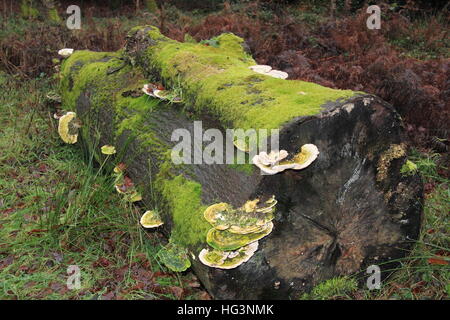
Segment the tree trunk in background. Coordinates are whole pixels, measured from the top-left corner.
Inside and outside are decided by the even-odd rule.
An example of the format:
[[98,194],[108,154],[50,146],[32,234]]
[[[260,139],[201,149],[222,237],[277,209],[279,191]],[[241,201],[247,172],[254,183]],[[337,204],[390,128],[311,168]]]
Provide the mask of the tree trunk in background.
[[[245,52],[242,40],[228,33],[213,40],[215,45],[179,43],[163,36],[154,27],[140,27],[130,31],[124,52],[112,53],[75,52],[62,66],[61,90],[65,109],[76,111],[83,123],[82,143],[100,159],[96,145],[112,144],[125,155],[122,160],[128,165],[127,173],[142,189],[146,210],[157,205],[163,215],[165,233],[174,242],[187,248],[190,254],[193,270],[213,297],[217,299],[261,299],[265,298],[294,299],[324,280],[358,272],[373,264],[379,265],[382,271],[391,269],[394,263],[388,261],[404,257],[419,232],[422,203],[422,183],[416,173],[402,174],[400,170],[407,160],[401,120],[390,105],[375,96],[331,89],[300,81],[275,79],[254,73],[247,67],[257,63]],[[263,175],[251,165],[174,165],[167,156],[175,143],[170,140],[174,129],[184,128],[193,133],[193,120],[202,120],[204,129],[217,128],[223,132],[227,128],[280,128],[280,148],[295,154],[303,144],[314,143],[321,152],[317,160],[303,171],[289,170],[273,175]],[[259,248],[249,261],[232,270],[209,268],[198,260],[199,251],[207,247],[206,234],[211,227],[203,218],[204,208],[223,201],[237,208],[247,201],[272,195],[278,200],[272,233],[259,241]],[[167,88],[178,86],[183,92],[184,104],[156,104],[148,96],[139,96],[143,83],[160,80]],[[128,64],[123,67],[123,58]]]

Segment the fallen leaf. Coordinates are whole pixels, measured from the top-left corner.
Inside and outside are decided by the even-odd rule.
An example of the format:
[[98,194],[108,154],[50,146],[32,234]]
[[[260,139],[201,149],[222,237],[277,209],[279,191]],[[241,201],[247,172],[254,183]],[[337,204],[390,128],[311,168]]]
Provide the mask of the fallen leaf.
[[211,296],[205,291],[206,292],[202,292],[200,295],[200,300],[212,300]]
[[435,258],[429,258],[428,261],[429,264],[436,265],[448,265],[449,263],[450,262],[443,259]]
[[96,261],[93,263],[93,267],[103,267],[103,268],[107,267],[111,264],[109,260],[105,258],[102,257],[100,258]]
[[110,300],[114,299],[115,295],[114,292],[111,291],[103,295],[102,296],[102,300]]
[[176,286],[171,286],[170,285],[169,290],[177,299],[182,299],[184,291],[184,289],[180,287]]

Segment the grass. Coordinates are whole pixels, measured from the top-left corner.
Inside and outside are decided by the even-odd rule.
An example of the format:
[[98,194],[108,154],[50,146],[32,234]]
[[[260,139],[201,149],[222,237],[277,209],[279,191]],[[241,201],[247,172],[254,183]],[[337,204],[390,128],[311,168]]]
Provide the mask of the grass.
[[350,299],[349,294],[355,291],[358,287],[357,282],[354,278],[348,277],[338,277],[326,281],[318,285],[312,289],[311,293],[302,295],[301,300],[325,300],[341,298],[345,298]]
[[[109,174],[99,173],[92,160],[87,158],[87,166],[83,153],[76,147],[63,144],[56,133],[55,124],[45,105],[45,93],[53,89],[49,80],[39,79],[28,81],[19,81],[0,73],[0,89],[2,93],[0,100],[0,228],[0,299],[153,299],[198,298],[202,292],[189,286],[196,281],[191,273],[181,274],[167,272],[155,258],[163,240],[158,233],[143,231],[138,222],[143,211],[125,202],[114,192],[113,179]],[[66,284],[68,278],[67,269],[69,265],[78,265],[81,271],[81,289],[68,291]]]

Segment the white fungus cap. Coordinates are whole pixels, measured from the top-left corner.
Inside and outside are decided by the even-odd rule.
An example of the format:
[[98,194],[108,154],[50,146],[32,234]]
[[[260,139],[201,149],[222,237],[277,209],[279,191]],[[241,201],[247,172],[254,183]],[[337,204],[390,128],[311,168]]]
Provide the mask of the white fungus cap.
[[279,152],[271,155],[264,152],[262,152],[252,158],[252,162],[258,167],[265,173],[271,175],[276,174],[283,171],[288,169],[299,170],[303,169],[307,167],[314,161],[317,159],[319,152],[318,148],[313,144],[306,144],[301,147],[301,152],[294,156],[292,160],[284,161],[279,161],[286,157],[286,151],[282,150]]
[[74,51],[74,49],[69,48],[65,48],[60,50],[59,49],[58,54],[61,56],[65,58],[69,57]]
[[288,77],[288,73],[279,70],[275,70],[271,68],[273,67],[266,65],[257,65],[253,66],[248,67],[255,72],[265,75],[270,76],[276,78],[283,79],[287,79]]

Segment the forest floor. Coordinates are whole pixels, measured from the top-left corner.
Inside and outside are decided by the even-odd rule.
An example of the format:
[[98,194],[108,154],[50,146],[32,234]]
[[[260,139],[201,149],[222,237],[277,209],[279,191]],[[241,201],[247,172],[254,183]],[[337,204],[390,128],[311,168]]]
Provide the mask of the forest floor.
[[[274,13],[266,10],[256,12],[261,29],[249,29],[250,22],[240,19],[242,31],[238,31],[238,8],[228,8],[224,14],[186,13],[170,8],[164,12],[165,17],[145,14],[130,18],[125,16],[120,18],[87,16],[88,22],[84,30],[75,34],[41,21],[30,21],[13,12],[1,16],[1,33],[0,67],[8,73],[0,73],[0,206],[0,299],[211,299],[191,272],[173,273],[162,267],[154,256],[165,240],[160,233],[144,231],[138,222],[142,209],[123,202],[114,190],[112,177],[99,170],[97,164],[80,148],[63,144],[58,138],[55,121],[46,102],[45,94],[57,89],[52,75],[54,52],[61,47],[89,48],[97,50],[117,50],[123,43],[123,36],[130,27],[146,23],[156,24],[175,38],[184,38],[188,31],[198,40],[214,36],[219,32],[228,30],[247,35],[254,50],[258,63],[269,63],[280,66],[288,60],[295,78],[313,81],[312,73],[322,74],[315,81],[329,86],[360,90],[335,77],[328,78],[310,62],[325,47],[331,48],[316,32],[327,25],[323,13],[316,11],[303,11],[296,19],[320,24],[315,30],[305,30],[302,36],[305,40],[303,52],[307,60],[281,59],[282,53],[277,53],[261,44],[280,41],[280,36],[274,35],[266,39],[255,39],[258,32],[276,27],[266,25]],[[381,290],[370,291],[357,287],[355,277],[331,279],[298,299],[447,299],[450,295],[450,183],[448,172],[447,127],[431,129],[440,122],[418,122],[404,110],[411,133],[417,132],[418,139],[412,138],[410,160],[416,164],[425,184],[425,205],[421,236],[410,255],[399,262],[398,270],[382,284]],[[422,68],[430,64],[438,64],[434,88],[412,86],[426,96],[430,90],[436,95],[433,100],[437,107],[444,96],[445,87],[440,87],[440,68],[449,62],[447,54],[434,30],[434,38],[439,44],[420,44],[411,37],[421,37],[417,30],[409,39],[404,34],[388,41],[396,50]],[[333,73],[348,78],[339,68],[352,55],[351,48],[344,52],[335,44],[335,55],[339,56],[333,66]],[[67,289],[68,269],[72,265],[79,266],[81,273],[81,288]],[[300,38],[285,40],[291,32],[285,23],[283,43],[298,42]],[[424,21],[416,22],[418,30],[430,28]],[[327,52],[320,58],[327,62],[336,59]],[[396,95],[389,92],[386,99],[395,104]],[[423,147],[438,138],[438,147]],[[309,71],[305,74],[296,66],[303,63]],[[182,21],[186,27],[180,27]]]

